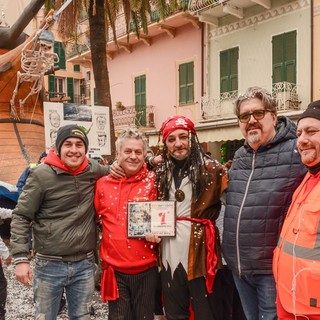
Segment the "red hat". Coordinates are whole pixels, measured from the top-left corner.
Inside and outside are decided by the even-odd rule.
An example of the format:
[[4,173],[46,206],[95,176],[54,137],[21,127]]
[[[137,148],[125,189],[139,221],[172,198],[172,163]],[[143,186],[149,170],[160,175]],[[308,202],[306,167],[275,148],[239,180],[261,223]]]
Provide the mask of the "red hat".
[[194,123],[189,119],[183,116],[174,116],[172,117],[171,117],[163,123],[161,128],[160,131],[162,135],[162,142],[165,142],[169,134],[178,129],[183,129],[189,131],[194,134],[196,134]]

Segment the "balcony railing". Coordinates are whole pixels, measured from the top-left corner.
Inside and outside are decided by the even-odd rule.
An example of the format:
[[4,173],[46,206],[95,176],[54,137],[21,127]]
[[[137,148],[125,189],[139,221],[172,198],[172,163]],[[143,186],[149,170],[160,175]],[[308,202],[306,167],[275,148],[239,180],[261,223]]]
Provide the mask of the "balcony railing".
[[154,111],[153,113],[154,106],[150,105],[146,106],[128,106],[123,110],[112,109],[114,123],[116,131],[126,127],[148,127],[155,128],[154,119]]
[[90,51],[90,41],[88,32],[83,32],[85,33],[80,34],[77,40],[77,45],[74,40],[71,39],[67,42],[65,50],[66,54],[66,58],[69,59],[75,56],[80,55],[83,53]]
[[59,102],[67,102],[71,100],[67,93],[63,92],[50,92],[46,91],[44,95],[44,101]]
[[[67,60],[77,55],[90,51],[90,42],[88,33],[87,31],[79,34],[79,38],[77,40],[77,46],[74,40],[70,39],[67,43],[66,48],[66,54]],[[121,38],[127,34],[126,27],[125,17],[124,13],[120,13],[117,17],[115,21],[115,26],[116,34],[117,38]],[[173,15],[179,12],[187,10],[190,0],[180,0],[178,8],[173,12],[168,5],[168,16]],[[151,8],[151,16],[148,16],[147,20],[147,24],[149,25],[156,22],[159,22],[160,16],[158,11]],[[112,29],[113,28],[109,28],[107,36],[107,42],[110,42],[114,40],[114,35]],[[131,22],[129,26],[129,32],[136,32],[133,23]]]
[[[233,110],[235,102],[238,96],[238,90],[234,91],[226,92],[220,94],[220,99],[215,99],[208,96],[203,96],[201,99],[202,116],[203,120],[219,120],[228,118],[235,117]],[[299,97],[297,91],[297,87],[295,84],[288,82],[279,82],[273,84],[272,91],[272,95],[276,102],[278,112],[279,111],[301,110],[301,101],[299,101]]]
[[204,96],[201,98],[202,114],[202,118],[205,120],[220,120],[224,118],[229,118],[234,116],[233,109],[233,105],[238,96],[238,92],[236,89],[235,91],[225,92],[220,94],[220,99],[215,99],[208,96]]
[[206,10],[210,8],[221,4],[222,1],[220,0],[191,0],[189,3],[188,10],[193,13]]
[[294,83],[286,82],[277,82],[279,83],[274,83],[272,89],[272,95],[275,100],[276,100],[277,108],[278,111],[287,110],[298,110],[302,108],[300,106],[301,102],[299,99],[297,91],[297,87]]

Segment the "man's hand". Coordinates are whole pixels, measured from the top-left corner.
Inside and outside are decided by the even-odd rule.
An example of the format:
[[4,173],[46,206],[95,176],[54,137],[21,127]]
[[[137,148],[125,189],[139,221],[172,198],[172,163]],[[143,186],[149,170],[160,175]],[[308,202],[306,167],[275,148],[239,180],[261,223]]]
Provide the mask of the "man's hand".
[[154,234],[150,233],[148,235],[147,233],[145,237],[146,241],[150,242],[159,243],[161,242],[161,238],[158,236]]
[[119,179],[125,177],[125,173],[121,166],[120,166],[116,160],[110,165],[110,173],[114,178]]
[[163,160],[161,153],[160,155],[155,156],[152,160],[153,164],[156,166],[164,161]]
[[30,285],[32,281],[32,273],[30,265],[28,262],[24,262],[16,265],[16,279],[27,287],[30,287]]

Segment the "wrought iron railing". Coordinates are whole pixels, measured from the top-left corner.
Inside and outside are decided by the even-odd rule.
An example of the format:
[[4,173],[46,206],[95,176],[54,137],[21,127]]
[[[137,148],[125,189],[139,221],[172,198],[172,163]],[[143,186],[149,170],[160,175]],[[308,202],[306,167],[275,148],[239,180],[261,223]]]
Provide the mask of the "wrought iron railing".
[[143,127],[155,127],[154,120],[154,111],[153,113],[154,106],[150,105],[145,106],[125,106],[124,110],[120,110],[114,109],[112,110],[115,129],[120,129],[123,127],[138,127],[136,128]]
[[188,10],[193,13],[204,11],[218,5],[220,5],[221,1],[222,0],[191,0],[189,3]]
[[207,95],[202,97],[201,98],[202,118],[205,120],[219,120],[223,118],[229,118],[234,116],[233,109],[233,105],[238,96],[238,92],[236,89],[235,91],[225,92],[220,94],[220,99],[215,99],[208,96]]
[[277,109],[278,111],[285,110],[298,110],[302,108],[300,106],[301,102],[298,96],[296,84],[283,81],[285,82],[282,82],[274,83],[272,87],[272,95],[273,97],[276,101]]
[[66,44],[65,50],[66,54],[66,58],[69,59],[75,56],[80,55],[86,52],[90,51],[90,44],[89,33],[85,32],[81,34],[78,37],[77,41],[70,39]]
[[45,91],[44,96],[44,101],[61,102],[71,101],[70,100],[70,98],[66,92],[53,92]]
[[[77,55],[90,51],[90,43],[89,36],[87,31],[79,34],[76,42],[72,39],[69,40],[66,45],[66,54],[67,60]],[[127,34],[126,27],[125,16],[123,12],[116,17],[115,24],[116,34],[117,38],[123,37]],[[188,9],[188,5],[191,0],[180,0],[178,8],[174,12],[168,5],[168,15],[173,15],[181,11],[184,11]],[[151,16],[147,20],[148,25],[153,24],[151,23],[159,22],[160,16],[158,11],[152,8],[151,9]],[[107,37],[107,42],[110,42],[114,40],[114,35],[111,27],[110,29],[109,27]],[[129,29],[130,32],[135,32],[134,24],[130,22]]]

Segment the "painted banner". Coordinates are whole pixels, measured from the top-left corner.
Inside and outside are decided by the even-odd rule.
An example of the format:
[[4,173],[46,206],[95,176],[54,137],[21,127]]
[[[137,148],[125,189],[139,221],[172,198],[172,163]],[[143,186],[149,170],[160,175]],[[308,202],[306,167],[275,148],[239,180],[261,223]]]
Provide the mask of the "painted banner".
[[47,150],[54,147],[58,129],[62,126],[70,124],[76,124],[84,129],[87,134],[89,141],[88,156],[100,155],[111,155],[110,135],[109,107],[101,106],[97,106],[79,105],[71,103],[64,103],[44,102],[45,139],[46,147]]

